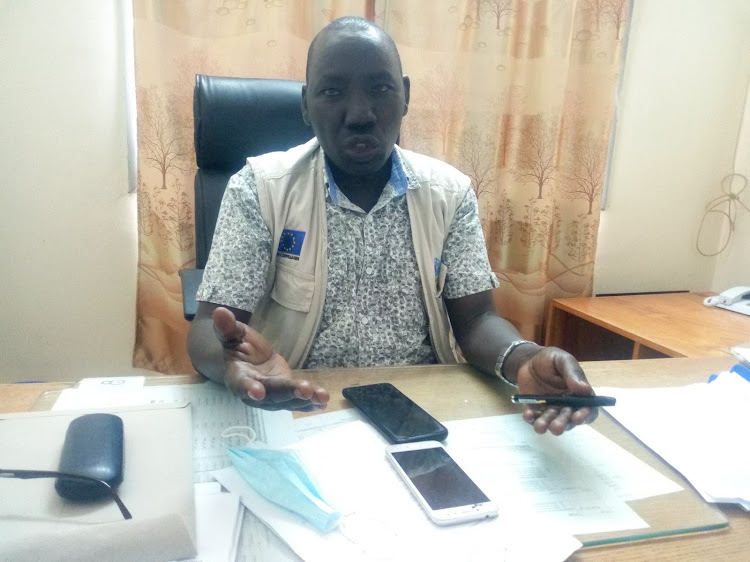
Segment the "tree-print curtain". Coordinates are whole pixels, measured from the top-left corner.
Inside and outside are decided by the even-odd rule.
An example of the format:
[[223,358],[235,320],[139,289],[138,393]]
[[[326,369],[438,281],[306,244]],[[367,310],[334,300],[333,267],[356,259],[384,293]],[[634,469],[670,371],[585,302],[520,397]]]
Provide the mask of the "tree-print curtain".
[[307,48],[314,35],[331,20],[346,15],[369,17],[387,30],[399,46],[405,73],[412,77],[411,102],[401,135],[402,146],[448,161],[471,177],[477,194],[490,262],[502,285],[494,294],[499,311],[527,337],[541,342],[545,307],[550,298],[590,295],[610,125],[628,4],[625,0],[193,0],[134,0],[135,46],[138,122],[138,218],[139,242],[137,325],[134,365],[168,373],[193,372],[184,344],[189,324],[183,319],[178,270],[195,264],[193,201],[194,151],[192,143],[192,95],[195,73],[231,76],[303,79]]

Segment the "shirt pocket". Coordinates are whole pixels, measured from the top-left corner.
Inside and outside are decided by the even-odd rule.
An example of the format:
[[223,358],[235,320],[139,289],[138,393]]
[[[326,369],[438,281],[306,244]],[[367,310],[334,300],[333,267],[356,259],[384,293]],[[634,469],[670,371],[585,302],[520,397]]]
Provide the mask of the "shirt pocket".
[[282,263],[277,262],[276,267],[276,273],[273,287],[271,291],[270,297],[279,304],[287,308],[300,312],[306,313],[310,311],[313,296],[315,288],[315,276],[300,271],[290,267]]

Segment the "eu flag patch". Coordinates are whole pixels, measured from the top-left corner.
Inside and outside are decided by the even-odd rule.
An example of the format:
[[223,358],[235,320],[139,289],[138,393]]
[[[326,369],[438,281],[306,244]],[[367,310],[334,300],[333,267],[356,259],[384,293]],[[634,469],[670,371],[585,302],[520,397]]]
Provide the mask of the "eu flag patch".
[[292,259],[299,260],[303,243],[305,238],[306,233],[302,231],[283,229],[279,242],[277,253],[278,255]]

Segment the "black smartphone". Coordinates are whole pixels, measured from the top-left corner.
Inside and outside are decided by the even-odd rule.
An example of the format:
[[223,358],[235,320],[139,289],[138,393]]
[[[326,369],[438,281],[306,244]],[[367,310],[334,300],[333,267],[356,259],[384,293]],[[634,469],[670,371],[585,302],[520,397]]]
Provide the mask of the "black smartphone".
[[427,440],[442,441],[448,436],[448,429],[389,382],[343,388],[342,395],[354,404],[379,431],[393,444],[408,443]]

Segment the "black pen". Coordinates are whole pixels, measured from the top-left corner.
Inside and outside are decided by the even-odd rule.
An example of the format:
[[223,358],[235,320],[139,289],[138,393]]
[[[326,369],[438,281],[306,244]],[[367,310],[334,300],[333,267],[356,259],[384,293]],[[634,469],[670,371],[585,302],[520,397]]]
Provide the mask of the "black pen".
[[591,395],[547,395],[525,394],[516,394],[511,397],[512,402],[520,404],[556,406],[577,408],[611,406],[615,405],[616,401],[615,397]]

